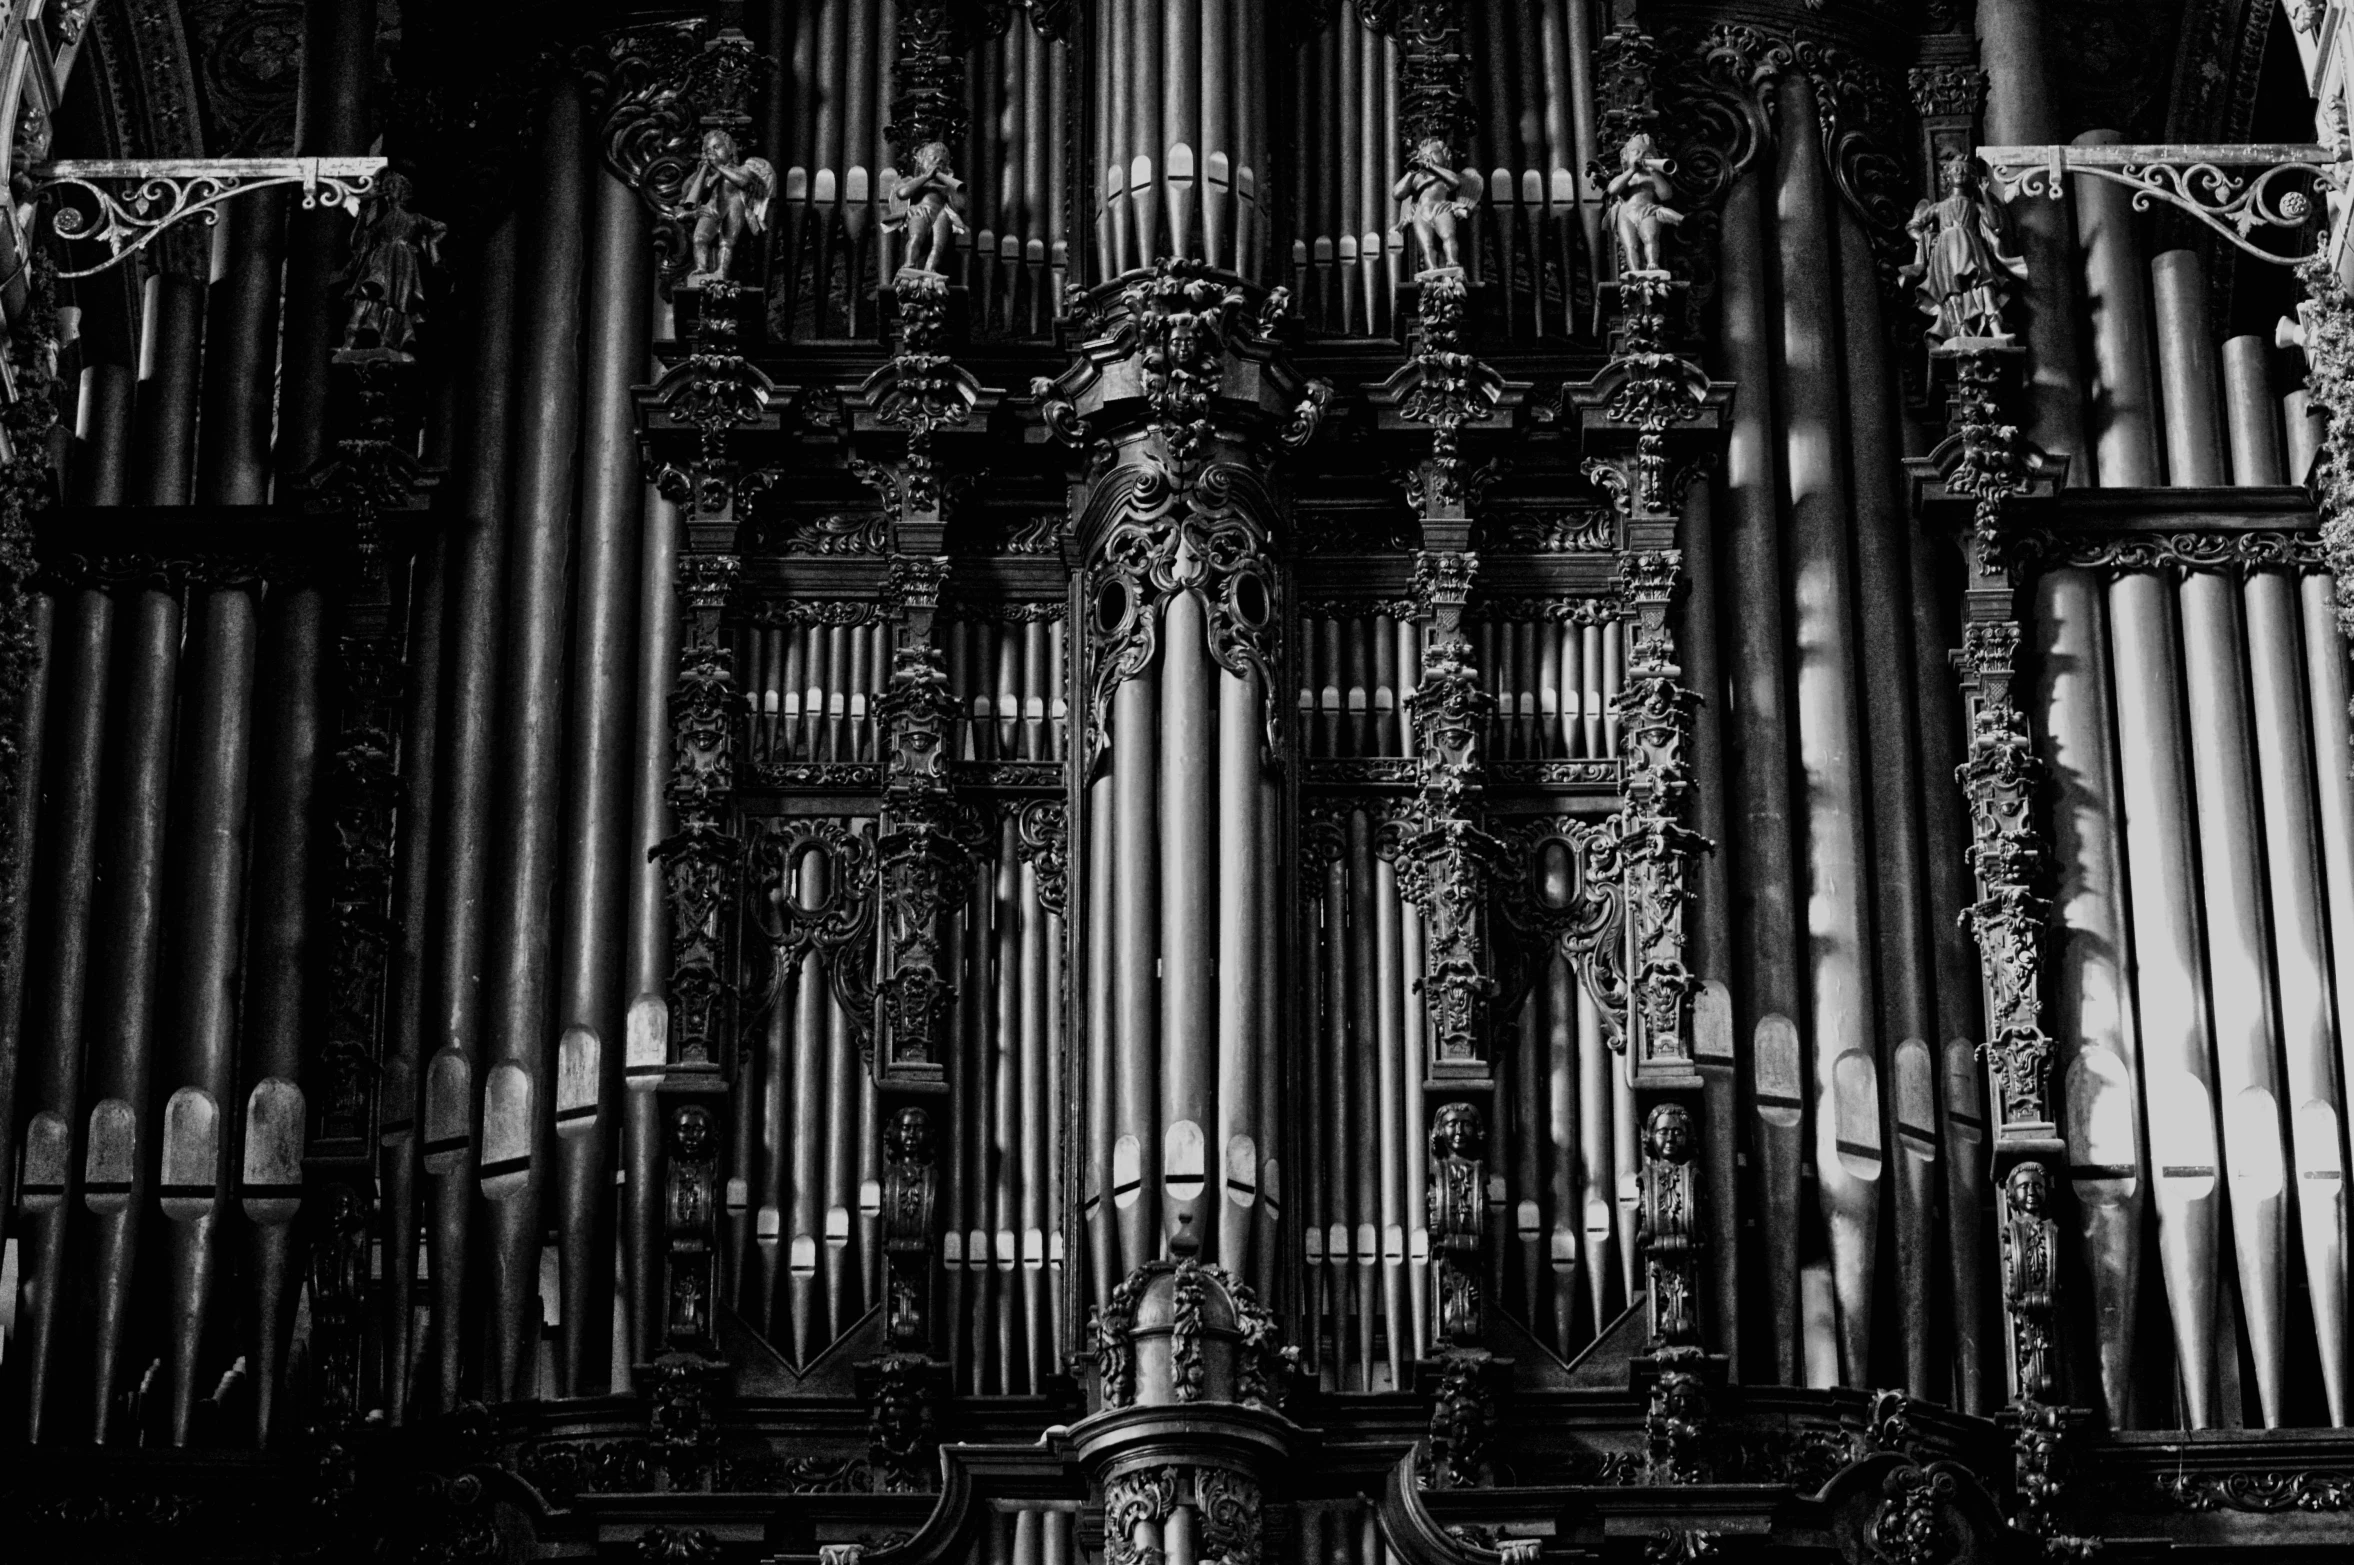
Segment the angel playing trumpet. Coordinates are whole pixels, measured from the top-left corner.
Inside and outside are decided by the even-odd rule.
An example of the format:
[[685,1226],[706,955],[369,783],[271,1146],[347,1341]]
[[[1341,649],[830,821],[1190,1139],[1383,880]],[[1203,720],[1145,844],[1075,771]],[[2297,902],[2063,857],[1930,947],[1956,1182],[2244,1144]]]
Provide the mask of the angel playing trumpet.
[[963,184],[948,166],[949,148],[939,140],[922,144],[914,154],[914,171],[896,180],[890,192],[891,206],[884,224],[886,230],[906,232],[905,270],[939,274],[942,262],[952,253],[956,236],[970,231],[955,204]]
[[773,165],[758,156],[739,157],[734,138],[725,130],[711,129],[703,137],[701,161],[682,189],[681,206],[695,215],[692,236],[693,266],[688,285],[725,281],[731,273],[735,252],[745,233],[760,234],[766,226],[768,204],[776,183]]

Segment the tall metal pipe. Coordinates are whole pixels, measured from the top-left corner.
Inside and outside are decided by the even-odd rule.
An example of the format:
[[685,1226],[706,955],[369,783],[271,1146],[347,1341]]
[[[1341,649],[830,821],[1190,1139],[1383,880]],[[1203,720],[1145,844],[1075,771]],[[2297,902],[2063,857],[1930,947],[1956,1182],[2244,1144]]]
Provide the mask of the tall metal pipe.
[[498,656],[503,633],[501,579],[509,521],[510,463],[517,400],[513,394],[517,226],[510,218],[486,235],[476,260],[477,294],[455,460],[449,539],[452,579],[441,703],[444,718],[431,906],[428,1081],[462,1082],[469,1101],[452,1129],[454,1144],[438,1153],[429,1134],[420,1144],[433,1185],[427,1251],[433,1291],[434,1353],[425,1410],[441,1412],[457,1404],[470,1348],[463,1327],[471,1273],[479,1074],[482,1040],[482,971],[492,833],[492,775],[502,743],[496,720]]
[[2276,485],[2287,482],[2283,467],[2281,409],[2270,388],[2269,346],[2260,336],[2244,335],[2227,339],[2222,346],[2223,400],[2230,456],[2231,482],[2238,487]]
[[491,909],[484,960],[484,1046],[488,1063],[521,1069],[530,1120],[522,1179],[491,1200],[492,1390],[502,1396],[527,1396],[535,1352],[542,1211],[551,1171],[544,1156],[552,1088],[550,904],[557,870],[565,641],[563,602],[571,540],[571,510],[579,425],[579,315],[586,178],[584,107],[577,81],[566,81],[547,100],[539,141],[545,177],[524,230],[530,241],[517,321],[516,374],[534,393],[521,404],[513,458],[515,515],[505,563],[505,640],[500,677],[501,762],[496,770]]
[[171,1441],[186,1445],[200,1380],[205,1326],[214,1307],[221,1211],[231,1166],[223,1119],[234,1103],[233,1061],[239,955],[235,938],[245,879],[252,687],[256,652],[257,608],[254,588],[224,585],[202,593],[194,603],[186,656],[191,672],[183,702],[166,921],[172,945],[162,1009],[173,1038],[168,1074],[174,1091],[201,1092],[205,1101],[191,1111],[185,1147],[174,1147],[171,1116],[164,1125],[163,1209],[171,1220],[168,1365]]
[[611,1170],[618,1147],[624,993],[622,963],[627,890],[629,751],[632,729],[630,674],[636,647],[642,487],[636,456],[632,386],[643,374],[651,339],[645,275],[649,220],[644,205],[625,183],[601,168],[591,175],[578,529],[573,570],[572,661],[567,686],[561,879],[556,898],[555,1028],[586,1026],[602,1044],[596,1107],[586,1133],[567,1132],[558,1143],[558,1190],[564,1298],[559,1384],[585,1395],[604,1389],[611,1331]]
[[25,599],[30,657],[17,698],[16,772],[6,803],[5,827],[8,856],[0,893],[16,913],[0,929],[0,1245],[16,1230],[17,1186],[21,1174],[19,1132],[30,1040],[27,1024],[32,1012],[27,993],[31,942],[29,924],[34,902],[46,748],[57,601],[52,591],[34,590]]
[[1157,662],[1124,682],[1114,696],[1111,763],[1115,789],[1113,854],[1119,869],[1113,888],[1114,970],[1107,976],[1113,988],[1115,1013],[1115,1095],[1114,1194],[1133,1184],[1133,1202],[1120,1218],[1121,1275],[1127,1275],[1159,1252],[1161,1240],[1158,1066],[1161,1050],[1156,972],[1160,959],[1160,825],[1157,806],[1161,666]]
[[2051,994],[2053,1030],[2060,1041],[2059,1083],[2098,1358],[2098,1380],[2111,1427],[2131,1427],[2147,1184],[2138,1102],[2139,1052],[2129,976],[2133,969],[2127,921],[2110,645],[2101,585],[2088,569],[2063,568],[2043,571],[2036,583],[2033,635],[2039,650],[2031,725],[2056,796],[2051,818],[2057,879],[2054,911],[2060,930]]
[[[2140,262],[2129,192],[2093,176],[2079,175],[2072,179],[2078,245],[2083,257],[2086,313],[2091,337],[2088,432],[2098,483],[2103,487],[2140,487],[2160,483],[2160,447],[2149,331],[2149,275]],[[2097,129],[2074,138],[2076,146],[2109,146],[2123,139],[2117,132]]]
[[2287,1298],[2287,1194],[2280,1122],[2278,1055],[2281,1022],[2272,987],[2272,947],[2266,927],[2252,728],[2245,679],[2248,656],[2240,605],[2227,575],[2192,571],[2180,584],[2182,646],[2216,1065],[2233,1236],[2239,1256],[2240,1307],[2268,1428],[2280,1421]]
[[[1726,197],[1721,255],[1723,372],[1745,389],[1734,407],[1722,488],[1727,524],[1727,571],[1746,588],[1736,596],[1728,628],[1727,749],[1736,814],[1727,819],[1734,914],[1733,989],[1748,1002],[1739,1026],[1745,1034],[1766,1014],[1799,1014],[1798,910],[1792,833],[1789,686],[1785,646],[1782,539],[1776,501],[1782,487],[1774,386],[1774,338],[1779,330],[1768,285],[1764,202],[1771,172],[1758,167],[1738,179]],[[1777,1303],[1772,1340],[1787,1347],[1798,1339],[1795,1282],[1771,1292]],[[1794,1267],[1795,1249],[1781,1253]]]
[[[83,1203],[96,1218],[91,1239],[93,1318],[92,1427],[98,1444],[109,1441],[133,1307],[132,1292],[156,1133],[151,1104],[164,893],[163,866],[181,630],[180,604],[174,586],[150,580],[130,588],[117,639],[105,818],[92,916],[91,1025],[87,1095],[93,1102]],[[182,385],[184,406],[193,399],[193,374]],[[126,1135],[129,1144],[110,1148],[110,1132]],[[119,1126],[109,1126],[108,1108],[118,1109]]]
[[[2281,570],[2255,569],[2248,572],[2243,589],[2249,645],[2249,680],[2266,870],[2276,961],[2278,1014],[2294,1196],[2325,1397],[2332,1425],[2344,1426],[2347,1417],[2344,1105],[2334,1058],[2339,1023],[2330,988],[2322,846],[2315,804],[2312,745],[2300,657],[2301,630],[2296,589]],[[2255,405],[2270,409],[2268,394]],[[2343,764],[2334,754],[2323,764]]]
[[1261,1155],[1272,1151],[1273,1125],[1259,1118],[1260,990],[1273,976],[1261,972],[1260,881],[1275,870],[1261,855],[1260,798],[1261,697],[1259,677],[1216,668],[1216,872],[1217,882],[1215,1135],[1211,1176],[1217,1189],[1208,1203],[1219,1210],[1215,1255],[1236,1276],[1248,1276]]
[[434,538],[419,564],[408,635],[408,692],[401,752],[406,790],[397,822],[392,924],[395,932],[386,987],[383,1070],[379,1086],[379,1179],[384,1281],[379,1296],[383,1353],[382,1394],[387,1420],[397,1426],[406,1420],[415,1347],[420,1159],[418,1120],[431,1017],[428,1002],[432,868],[439,821],[442,674],[451,570],[450,544],[445,534]]
[[17,1351],[25,1357],[25,1439],[36,1444],[55,1430],[50,1397],[58,1375],[66,1240],[80,1195],[80,1171],[72,1150],[81,1104],[96,862],[108,676],[115,631],[115,606],[110,594],[95,586],[79,588],[61,605],[53,648],[59,664],[53,677],[54,731],[42,789],[51,806],[36,883],[41,915],[29,965],[36,1008],[27,1028],[29,1065],[22,1100],[33,1112],[27,1128],[19,1206],[32,1220],[22,1250],[23,1310]]
[[216,279],[211,285],[205,336],[203,414],[199,435],[196,496],[201,503],[255,505],[267,500],[270,475],[269,452],[274,410],[276,325],[284,247],[285,191],[276,188],[249,192],[224,203],[215,237]]
[[[1854,636],[1856,593],[1848,532],[1851,500],[1839,407],[1839,308],[1831,289],[1836,275],[1831,226],[1836,220],[1819,142],[1803,135],[1783,137],[1778,149],[1776,238],[1782,277],[1782,404],[1788,410],[1784,446],[1790,521],[1790,580],[1800,795],[1807,847],[1805,865],[1808,1003],[1819,1090],[1829,1093],[1860,1056],[1870,1070],[1875,989],[1863,937],[1870,919],[1863,765],[1856,710],[1859,681]],[[1852,1384],[1868,1384],[1873,1240],[1877,1230],[1877,1168],[1869,1180],[1858,1173],[1840,1212],[1826,1205],[1835,1256],[1843,1370]],[[1780,83],[1788,124],[1812,124],[1815,88],[1802,74]],[[1834,1160],[1832,1116],[1818,1119],[1817,1169]],[[1827,1171],[1822,1174],[1826,1204],[1838,1197]]]
[[2163,421],[2168,483],[2176,487],[2221,485],[2227,481],[2215,348],[2207,320],[2205,266],[2197,250],[2177,249],[2157,256],[2150,262],[2151,292],[2156,328],[2156,348],[2164,411]]
[[2136,1003],[2142,1047],[2145,1112],[2151,1146],[2161,1265],[2173,1328],[2185,1420],[2192,1429],[2212,1427],[2217,1415],[2217,1306],[2221,1201],[2205,958],[2199,936],[2199,872],[2173,595],[2164,580],[2147,571],[2120,573],[2109,586],[2112,661],[2116,683],[2118,754],[2136,761],[2120,766]]
[[1164,623],[1157,846],[1160,857],[1160,1115],[1156,1133],[1162,1138],[1163,1227],[1166,1238],[1189,1230],[1202,1253],[1216,1254],[1217,1203],[1203,1200],[1209,1178],[1207,1137],[1217,1124],[1217,888],[1211,883],[1217,838],[1216,671],[1208,656],[1204,607],[1198,595],[1182,590],[1167,600]]
[[[2017,203],[2011,209],[2028,275],[2020,299],[2028,348],[2028,438],[2045,452],[2069,458],[2068,483],[2079,486],[2092,482],[2087,469],[2075,278],[2068,205],[2060,199]],[[1981,61],[1989,77],[1983,128],[1990,144],[2042,145],[2057,139],[2044,0],[1977,0],[1974,14]]]

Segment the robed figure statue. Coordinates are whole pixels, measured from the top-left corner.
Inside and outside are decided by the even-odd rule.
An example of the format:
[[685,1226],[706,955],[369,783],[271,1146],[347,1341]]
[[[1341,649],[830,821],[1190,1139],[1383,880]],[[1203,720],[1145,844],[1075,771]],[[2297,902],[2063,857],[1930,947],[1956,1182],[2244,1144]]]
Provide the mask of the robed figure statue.
[[1919,202],[1907,226],[1915,244],[1915,260],[1899,272],[1900,280],[1914,285],[1920,309],[1930,318],[1929,335],[1939,343],[1963,339],[2006,339],[2002,313],[2015,284],[2026,279],[2025,260],[2008,252],[2006,214],[1984,186],[1978,160],[1957,151],[1942,161],[1940,196]]

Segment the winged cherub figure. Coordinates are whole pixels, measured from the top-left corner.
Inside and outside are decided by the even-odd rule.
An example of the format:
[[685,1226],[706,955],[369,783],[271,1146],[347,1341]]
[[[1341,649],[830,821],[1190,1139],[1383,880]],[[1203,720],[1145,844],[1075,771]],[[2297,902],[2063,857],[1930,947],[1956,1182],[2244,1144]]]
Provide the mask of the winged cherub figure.
[[1426,138],[1408,154],[1406,169],[1393,188],[1393,197],[1398,201],[1400,218],[1392,232],[1413,231],[1423,272],[1460,267],[1460,221],[1469,214],[1469,207],[1459,196],[1458,176],[1448,167],[1448,147],[1441,138]]
[[711,129],[703,137],[701,160],[681,191],[682,206],[695,215],[692,235],[693,269],[687,281],[691,286],[728,279],[737,247],[746,233],[757,234],[765,231],[768,204],[776,183],[773,165],[758,156],[739,157],[734,138],[722,129]]
[[1632,135],[1622,149],[1621,168],[1605,188],[1623,273],[1663,275],[1661,243],[1663,229],[1682,224],[1683,214],[1666,204],[1673,191],[1668,161],[1656,155],[1653,140],[1646,132]]
[[885,222],[886,229],[906,232],[905,269],[937,274],[953,249],[955,236],[970,231],[956,206],[963,183],[948,166],[949,148],[941,141],[929,141],[915,150],[913,171],[897,180],[891,190],[892,210]]

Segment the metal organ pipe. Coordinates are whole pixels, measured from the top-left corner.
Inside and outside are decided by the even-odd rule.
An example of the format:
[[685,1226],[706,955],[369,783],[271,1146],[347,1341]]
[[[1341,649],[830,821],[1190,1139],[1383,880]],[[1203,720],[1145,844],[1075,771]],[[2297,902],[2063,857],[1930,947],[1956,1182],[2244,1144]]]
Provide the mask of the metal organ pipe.
[[18,1350],[25,1356],[26,1440],[37,1443],[56,1428],[51,1416],[57,1372],[67,1233],[81,1195],[81,1168],[73,1154],[81,1108],[87,977],[92,955],[91,907],[97,851],[107,680],[115,633],[114,601],[103,588],[79,587],[62,607],[53,641],[52,715],[44,791],[54,810],[40,846],[38,938],[29,963],[37,1006],[27,1027],[29,1064],[22,1100],[32,1111],[25,1132],[18,1205],[32,1220],[22,1252],[23,1313]]
[[2143,759],[2120,768],[2131,929],[2142,1045],[2146,1118],[2152,1145],[2161,1265],[2173,1325],[2185,1423],[2192,1428],[2211,1428],[2217,1416],[2215,1374],[2220,1172],[2215,1122],[2214,1072],[2209,1056],[2206,969],[2198,933],[2198,871],[2172,596],[2163,580],[2150,572],[2124,572],[2109,585],[2109,604],[2120,754]]
[[2100,1387],[2112,1426],[2130,1428],[2148,1179],[2138,1104],[2140,1060],[2129,974],[2133,971],[2124,893],[2116,718],[2105,602],[2098,579],[2085,568],[2044,570],[2036,584],[2034,635],[2040,654],[2034,701],[2041,758],[2055,790],[2052,826],[2058,880],[2054,911],[2060,930],[2053,981],[2053,1027],[2060,1044],[2059,1081],[2070,1167],[2090,1283]]
[[[477,255],[478,294],[457,450],[450,551],[453,564],[443,706],[445,718],[432,896],[435,947],[430,959],[430,1053],[421,1089],[420,1152],[431,1187],[427,1256],[433,1291],[433,1358],[422,1388],[427,1412],[445,1411],[458,1402],[467,1343],[460,1332],[470,1268],[481,1066],[481,987],[496,729],[496,680],[515,401],[513,394],[516,224],[494,227]],[[668,778],[667,695],[676,653],[662,655],[663,777]],[[667,950],[658,959],[666,976]]]
[[556,934],[552,1027],[562,1039],[555,1102],[557,1212],[563,1287],[558,1387],[573,1394],[594,1394],[610,1374],[613,1165],[618,1146],[625,1005],[621,969],[626,888],[630,664],[635,639],[642,498],[635,451],[632,385],[643,373],[649,346],[646,269],[648,225],[643,204],[622,181],[600,168],[591,175],[582,457],[579,478],[580,513],[572,566],[574,631],[565,728],[561,818],[562,866],[555,895]]
[[[2078,245],[2083,257],[2086,312],[2090,324],[2092,379],[2088,390],[2091,428],[2087,431],[2099,482],[2104,487],[2143,486],[2161,481],[2154,380],[2148,331],[2149,277],[2137,259],[2130,196],[2121,186],[2080,174],[2071,181]],[[2089,131],[2075,139],[2078,146],[2109,146],[2123,139],[2114,131]]]
[[[1816,1165],[1832,1254],[1843,1373],[1854,1383],[1867,1383],[1881,1165],[1877,1068],[1868,1033],[1877,1012],[1862,938],[1868,907],[1854,643],[1855,586],[1847,533],[1852,491],[1836,412],[1838,313],[1830,288],[1835,272],[1828,176],[1817,142],[1801,136],[1781,138],[1776,232],[1782,264],[1783,403],[1787,410],[1786,483],[1791,515],[1791,579],[1799,772],[1806,841],[1808,997],[1817,1092]],[[1812,82],[1795,74],[1780,84],[1788,124],[1807,125],[1815,105]]]
[[503,751],[495,776],[496,826],[484,971],[485,1060],[481,1179],[492,1229],[490,1385],[510,1396],[529,1395],[536,1366],[542,1216],[553,1173],[546,1143],[554,1087],[549,904],[555,887],[565,672],[562,597],[567,571],[578,426],[578,324],[586,179],[584,109],[577,86],[567,84],[550,99],[540,141],[548,168],[528,230],[534,237],[517,325],[516,372],[536,393],[519,408],[513,488],[516,513],[507,551],[500,707]]

